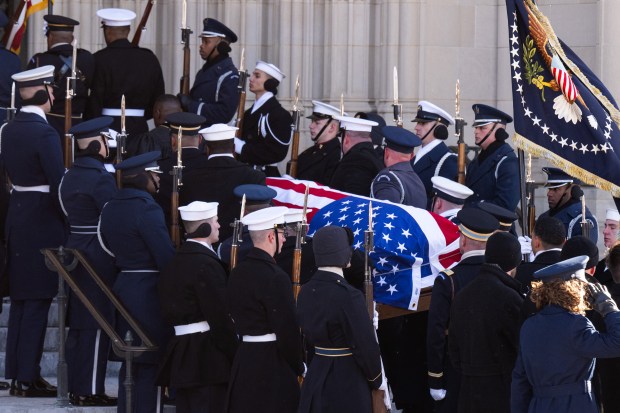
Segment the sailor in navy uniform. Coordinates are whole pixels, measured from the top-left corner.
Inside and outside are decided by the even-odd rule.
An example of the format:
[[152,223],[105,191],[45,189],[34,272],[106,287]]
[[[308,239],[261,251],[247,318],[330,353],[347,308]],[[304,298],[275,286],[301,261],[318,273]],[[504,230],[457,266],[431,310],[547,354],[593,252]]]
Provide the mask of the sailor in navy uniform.
[[473,194],[472,190],[465,186],[447,178],[439,176],[435,176],[430,179],[433,185],[433,196],[431,204],[431,211],[438,214],[456,224],[459,224],[457,217],[458,212],[462,209],[466,199]]
[[[240,209],[242,199],[245,194],[246,200],[245,208],[243,215],[263,209],[271,206],[271,201],[278,194],[275,190],[265,185],[253,184],[243,184],[234,188],[233,192],[239,204],[233,207],[237,212],[241,212]],[[253,246],[247,226],[243,225],[242,242],[239,244],[237,252],[237,262],[243,260],[247,254],[253,247]],[[230,257],[233,240],[232,236],[222,241],[218,247],[218,256],[226,265],[230,265],[231,255]]]
[[200,37],[202,41],[199,50],[200,56],[206,62],[197,74],[189,95],[178,95],[182,105],[186,111],[203,116],[206,120],[204,127],[219,123],[228,124],[236,113],[239,102],[239,77],[238,70],[233,63],[229,54],[231,50],[230,44],[235,43],[238,39],[236,34],[224,24],[213,18],[205,18],[203,22],[203,30]]
[[[309,127],[310,134],[313,145],[305,150],[298,156],[297,167],[297,179],[314,181],[324,185],[328,185],[337,166],[341,158],[341,145],[338,136],[340,129],[340,124],[334,117],[340,115],[340,110],[335,107],[319,101],[313,100],[313,113],[306,118],[311,120]],[[348,116],[345,112],[343,116]]]
[[[54,103],[48,117],[49,122],[57,131],[62,138],[65,133],[65,106],[67,82],[67,78],[72,76],[73,56],[73,48],[71,43],[74,39],[74,28],[81,23],[73,19],[57,15],[46,15],[42,17],[46,21],[45,31],[48,49],[46,52],[36,54],[29,60],[28,69],[52,64],[55,68],[55,75]],[[94,56],[88,51],[78,47],[76,62],[76,87],[74,91],[75,95],[71,100],[72,117],[72,125],[78,124],[82,119],[86,106],[95,68]]]
[[371,133],[373,126],[377,126],[378,122],[365,119],[345,116],[335,116],[336,120],[340,121],[342,138],[343,157],[335,170],[329,185],[332,188],[358,195],[369,196],[372,181],[385,166],[375,151],[371,138]]
[[380,171],[371,183],[370,197],[425,209],[427,205],[426,192],[422,182],[411,166],[410,161],[413,156],[414,148],[420,145],[420,139],[413,133],[405,129],[394,126],[384,126],[381,130],[386,142],[383,159],[386,168]]
[[[539,312],[525,321],[520,332],[519,354],[512,374],[511,391],[511,413],[561,412],[573,413],[592,413],[599,412],[591,381],[597,358],[620,357],[620,312],[608,290],[603,286],[586,281],[585,270],[589,257],[584,255],[562,261],[535,272],[533,278],[541,280],[533,285],[532,297]],[[592,308],[602,316],[606,327],[606,333],[598,331],[584,315],[587,308]]]
[[481,151],[475,159],[469,163],[466,174],[465,185],[472,189],[474,195],[469,198],[467,203],[472,203],[478,201],[488,201],[512,211],[516,210],[519,201],[520,187],[518,160],[514,151],[505,141],[508,137],[506,130],[506,124],[512,122],[512,117],[496,108],[481,104],[474,104],[472,107],[475,114],[475,119],[473,125],[476,145],[480,147]]
[[[19,56],[7,49],[4,44],[0,44],[0,124],[4,123],[6,119],[6,109],[10,107],[11,101],[11,92],[13,82],[11,76],[17,73],[21,70],[21,62]],[[4,28],[9,22],[8,18],[2,9],[0,11],[0,28]]]
[[300,327],[313,354],[302,388],[299,413],[320,412],[372,412],[372,401],[371,392],[379,392],[383,381],[380,351],[367,310],[364,295],[345,280],[343,269],[350,265],[352,255],[351,238],[344,227],[328,226],[319,229],[313,236],[313,250],[318,269],[299,293],[297,304],[297,314]]
[[460,232],[459,247],[462,256],[461,260],[455,267],[440,272],[433,285],[430,307],[428,313],[427,348],[428,381],[431,396],[435,401],[435,412],[453,412],[457,410],[460,376],[454,369],[450,361],[447,344],[451,306],[455,296],[464,287],[477,276],[483,263],[487,239],[499,228],[499,223],[495,217],[477,208],[465,207],[457,215],[460,222],[459,228]]
[[[107,131],[113,120],[109,117],[101,117],[84,122],[72,127],[69,131],[75,141],[76,157],[71,168],[62,179],[59,190],[60,203],[70,225],[70,234],[65,247],[80,250],[102,280],[111,288],[115,280],[117,272],[113,258],[102,249],[97,238],[97,225],[102,208],[116,193],[117,189],[113,176],[105,169],[103,161],[108,155],[107,136],[100,134]],[[84,406],[107,405],[116,405],[116,398],[111,398],[105,395],[105,382],[107,359],[110,348],[110,340],[76,295],[69,291],[68,317],[67,323],[70,328],[67,337],[66,347],[69,383],[72,404]],[[72,273],[75,281],[97,310],[111,321],[113,314],[113,308],[109,300],[82,266],[78,266]]]
[[[577,181],[560,169],[556,168],[546,167],[542,169],[548,176],[545,186],[548,190],[547,195],[549,210],[544,212],[541,216],[551,216],[562,221],[566,228],[567,232],[567,238],[582,234],[582,208],[581,199],[583,192],[579,186]],[[596,244],[598,240],[598,223],[595,217],[586,206],[586,222],[590,225],[589,238]]]
[[237,334],[243,338],[234,360],[228,393],[227,412],[232,413],[253,411],[291,413],[298,411],[299,389],[297,378],[304,373],[299,329],[295,317],[295,305],[290,278],[275,262],[273,256],[279,252],[285,240],[284,216],[287,207],[270,207],[246,215],[241,221],[248,226],[254,247],[248,254],[231,272],[227,289],[228,303]]
[[[122,171],[122,189],[104,206],[100,219],[98,233],[103,248],[115,257],[116,264],[120,271],[113,286],[113,291],[128,311],[158,347],[157,351],[147,352],[135,358],[132,366],[134,380],[133,397],[133,412],[161,412],[161,389],[155,385],[157,366],[171,332],[162,319],[157,290],[159,272],[173,259],[174,251],[162,211],[151,195],[158,190],[159,170],[156,161],[160,155],[160,151],[152,151],[130,158],[116,165],[117,169]],[[119,374],[119,385],[118,412],[125,413],[125,389],[123,385],[126,367],[123,361]],[[118,334],[123,338],[131,329],[125,320],[118,315],[114,325]],[[134,344],[138,344],[136,332],[132,332]]]
[[171,223],[171,201],[173,186],[173,177],[172,173],[174,168],[178,162],[178,137],[179,129],[182,133],[181,142],[181,160],[183,167],[181,172],[182,180],[182,186],[179,187],[179,193],[182,193],[186,185],[186,178],[194,174],[197,168],[204,167],[208,161],[204,151],[199,147],[202,139],[198,132],[205,121],[204,117],[192,113],[184,112],[179,112],[168,115],[165,119],[170,129],[170,140],[173,153],[169,157],[159,160],[158,163],[162,173],[160,177],[159,186],[159,191],[154,195],[154,199],[162,207],[167,224]]
[[265,175],[262,171],[256,170],[234,158],[234,139],[237,128],[222,124],[215,124],[199,131],[206,144],[206,148],[208,157],[206,162],[195,167],[191,174],[185,174],[180,196],[180,203],[184,205],[197,200],[219,203],[218,220],[220,224],[220,240],[224,240],[230,237],[233,232],[232,224],[235,218],[239,218],[240,211],[238,198],[234,194],[233,189],[242,184],[254,184],[265,185]]
[[58,290],[58,274],[48,269],[40,252],[41,248],[56,248],[64,244],[66,237],[66,229],[63,215],[58,202],[57,191],[64,172],[62,153],[57,131],[46,122],[46,114],[53,104],[52,85],[54,67],[50,65],[18,73],[12,76],[21,97],[23,106],[13,121],[5,125],[1,132],[0,160],[4,165],[12,185],[5,231],[8,261],[5,276],[9,276],[9,291],[11,302],[8,324],[5,377],[13,380],[11,394],[28,397],[55,397],[57,389],[40,378],[40,364],[50,305]]
[[411,122],[416,122],[415,133],[421,141],[421,147],[411,162],[413,169],[418,175],[424,185],[428,201],[427,209],[431,208],[432,192],[431,177],[440,176],[452,180],[456,180],[458,171],[457,160],[457,155],[450,150],[444,142],[449,136],[448,127],[455,124],[452,116],[444,110],[428,101],[419,101],[416,117]]
[[102,19],[103,33],[107,47],[95,53],[95,72],[87,108],[87,118],[97,117],[102,115],[114,117],[113,129],[120,131],[121,99],[125,95],[126,132],[130,135],[148,132],[147,120],[152,119],[152,111],[156,99],[165,92],[162,70],[158,60],[151,50],[132,45],[127,38],[129,33],[131,21],[135,19],[136,14],[130,10],[122,9],[102,9],[97,11],[97,16]]
[[241,134],[241,138],[235,138],[235,151],[238,155],[239,160],[262,170],[269,176],[281,176],[277,167],[277,163],[285,159],[291,139],[291,130],[292,118],[290,113],[283,108],[276,98],[277,88],[285,76],[283,72],[273,64],[259,61],[256,65],[249,80],[249,90],[255,94],[256,99],[252,107],[245,112]]
[[218,204],[196,201],[178,208],[187,234],[187,240],[180,248],[173,259],[161,273],[158,287],[163,317],[169,325],[174,326],[175,336],[170,341],[159,371],[158,382],[176,389],[176,409],[180,412],[196,412],[221,413],[225,411],[227,388],[232,363],[238,342],[226,303],[226,285],[228,277],[227,267],[218,259],[212,247],[218,239],[220,226],[218,222]]

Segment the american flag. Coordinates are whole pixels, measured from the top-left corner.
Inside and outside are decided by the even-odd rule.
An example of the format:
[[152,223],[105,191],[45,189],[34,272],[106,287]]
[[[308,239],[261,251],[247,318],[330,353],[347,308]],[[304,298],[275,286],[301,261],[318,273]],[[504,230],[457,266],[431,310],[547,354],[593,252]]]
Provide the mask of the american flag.
[[21,44],[26,28],[28,19],[32,14],[45,9],[48,7],[48,0],[23,0],[23,6],[12,27],[5,27],[5,34],[2,40],[6,47],[8,49],[17,54],[19,54],[21,48]]
[[[354,248],[364,250],[364,231],[368,229],[370,203],[373,208],[372,218],[374,235],[374,248],[370,255],[374,268],[373,273],[374,298],[376,302],[411,310],[416,310],[421,288],[433,286],[434,277],[442,270],[451,267],[460,260],[458,245],[459,232],[457,227],[447,219],[422,209],[348,194],[312,182],[308,204],[315,207],[313,217],[310,221],[309,236],[322,226],[333,225],[351,228],[354,234]],[[267,184],[279,193],[275,200],[278,205],[286,205],[290,207],[301,207],[303,203],[303,195],[307,181],[267,178]]]

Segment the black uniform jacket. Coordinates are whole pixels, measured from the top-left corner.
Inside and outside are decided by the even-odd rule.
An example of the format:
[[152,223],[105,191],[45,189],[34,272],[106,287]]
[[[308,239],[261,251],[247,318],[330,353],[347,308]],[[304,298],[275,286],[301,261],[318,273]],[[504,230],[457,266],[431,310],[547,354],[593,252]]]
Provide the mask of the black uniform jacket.
[[384,167],[383,163],[376,153],[371,142],[362,142],[353,146],[343,157],[340,163],[334,172],[329,187],[350,193],[369,197],[371,184],[374,178]]
[[299,323],[309,345],[325,348],[350,348],[352,356],[333,357],[314,355],[303,385],[299,412],[371,412],[371,389],[380,387],[382,380],[380,354],[379,347],[368,315],[363,294],[349,285],[343,277],[333,272],[318,270],[309,282],[303,286],[298,297],[297,310]]
[[334,172],[341,158],[341,145],[338,138],[334,138],[323,144],[316,144],[308,148],[299,155],[297,167],[297,179],[314,181],[324,185],[329,185]]
[[526,297],[523,306],[524,315],[528,316],[536,312],[536,307],[529,297],[531,289],[531,283],[533,280],[533,273],[543,268],[556,263],[560,261],[561,249],[554,249],[552,250],[544,251],[537,255],[533,262],[523,262],[518,266],[515,278],[521,285],[521,292],[525,293]]
[[459,395],[459,412],[475,412],[486,411],[510,413],[510,390],[511,376],[518,353],[519,333],[523,319],[521,313],[523,298],[520,292],[520,284],[508,275],[495,264],[483,264],[477,277],[461,290],[454,300],[451,312],[449,343],[450,358],[454,366],[461,374],[461,385]]
[[227,271],[215,253],[204,245],[190,240],[182,245],[171,262],[161,273],[158,286],[163,318],[170,326],[185,325],[205,321],[209,323],[210,331],[172,337],[161,365],[158,382],[178,388],[227,383],[229,378],[232,363],[238,342],[225,300],[226,293]]

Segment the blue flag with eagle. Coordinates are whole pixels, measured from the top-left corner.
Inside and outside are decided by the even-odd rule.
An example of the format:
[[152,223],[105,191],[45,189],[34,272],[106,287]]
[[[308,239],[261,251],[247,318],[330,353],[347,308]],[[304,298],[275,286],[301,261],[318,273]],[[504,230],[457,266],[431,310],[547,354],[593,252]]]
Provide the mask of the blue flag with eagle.
[[557,38],[550,23],[532,0],[506,0],[509,30],[509,44],[511,65],[516,146],[534,155],[545,158],[574,177],[610,193],[616,197],[620,197],[620,114],[616,103],[607,89],[572,50]]

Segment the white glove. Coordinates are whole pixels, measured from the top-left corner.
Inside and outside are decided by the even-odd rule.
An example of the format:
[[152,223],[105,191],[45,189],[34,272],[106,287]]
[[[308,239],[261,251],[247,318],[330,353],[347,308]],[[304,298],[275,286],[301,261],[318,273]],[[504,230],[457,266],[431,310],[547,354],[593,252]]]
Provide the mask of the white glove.
[[446,390],[444,389],[430,389],[430,394],[432,398],[436,401],[439,401],[444,399],[446,395]]
[[527,236],[520,236],[519,235],[518,240],[521,246],[521,254],[524,255],[528,255],[532,253],[531,238]]
[[375,330],[378,330],[379,316],[379,314],[376,308],[376,302],[373,301],[373,325]]
[[241,154],[243,146],[247,143],[246,142],[236,137],[234,137],[234,141],[235,151],[237,154]]
[[301,362],[303,363],[304,370],[302,374],[302,377],[305,378],[308,370],[307,364],[305,362]]

